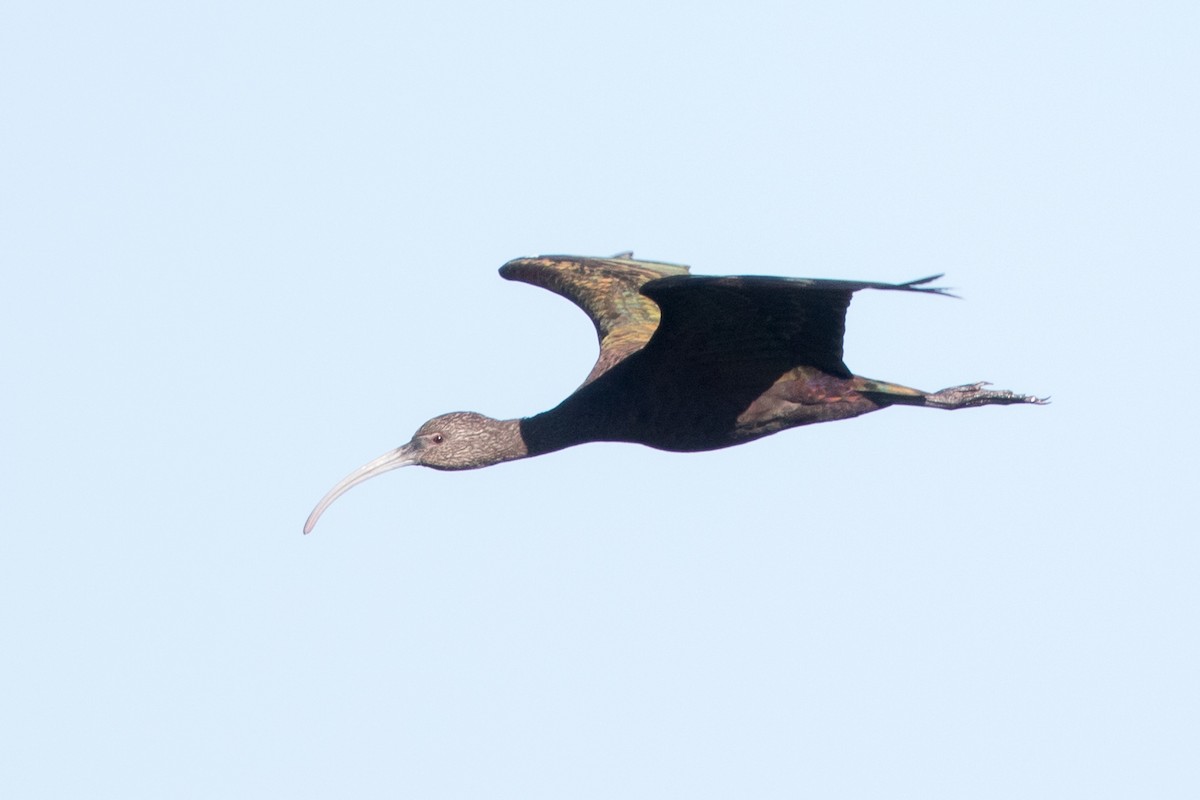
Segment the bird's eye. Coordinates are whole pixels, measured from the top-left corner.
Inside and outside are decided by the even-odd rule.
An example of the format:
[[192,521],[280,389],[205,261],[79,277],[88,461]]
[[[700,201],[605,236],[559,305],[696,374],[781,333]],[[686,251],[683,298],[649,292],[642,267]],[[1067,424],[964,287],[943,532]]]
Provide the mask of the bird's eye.
[[440,433],[434,433],[431,438],[434,444],[441,444],[444,440],[444,436]]

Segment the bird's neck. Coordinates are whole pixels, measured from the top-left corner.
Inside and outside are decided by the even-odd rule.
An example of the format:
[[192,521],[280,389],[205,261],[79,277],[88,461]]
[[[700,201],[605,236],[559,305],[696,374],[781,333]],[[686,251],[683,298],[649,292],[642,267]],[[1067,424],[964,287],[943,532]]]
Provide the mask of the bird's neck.
[[484,442],[479,457],[472,462],[469,468],[484,467],[507,461],[519,459],[533,455],[527,447],[522,434],[522,419],[508,419],[506,420],[492,420],[484,437]]
[[553,452],[587,442],[607,439],[602,430],[603,426],[586,414],[580,414],[578,409],[569,407],[565,404],[537,415],[519,420],[521,437],[526,451],[525,456],[535,456]]

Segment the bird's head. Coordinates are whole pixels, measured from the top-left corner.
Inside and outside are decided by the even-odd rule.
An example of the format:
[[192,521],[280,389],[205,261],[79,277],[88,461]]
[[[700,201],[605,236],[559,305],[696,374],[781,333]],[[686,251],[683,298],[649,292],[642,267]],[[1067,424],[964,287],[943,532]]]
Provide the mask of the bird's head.
[[330,490],[311,513],[304,527],[305,534],[311,532],[321,514],[341,495],[354,486],[380,474],[405,466],[418,465],[441,470],[461,470],[479,468],[528,455],[519,431],[519,420],[498,420],[473,412],[451,412],[433,418],[421,425],[408,443],[385,454],[352,472]]
[[411,463],[442,470],[461,470],[485,467],[526,454],[512,449],[515,443],[513,434],[518,432],[515,421],[501,421],[473,412],[452,412],[432,418],[421,426],[401,450],[410,449],[414,459]]

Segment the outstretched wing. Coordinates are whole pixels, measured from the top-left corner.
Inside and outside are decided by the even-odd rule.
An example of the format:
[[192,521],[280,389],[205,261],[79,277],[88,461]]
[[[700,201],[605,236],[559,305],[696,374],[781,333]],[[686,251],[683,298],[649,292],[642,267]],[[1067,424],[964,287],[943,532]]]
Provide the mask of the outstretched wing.
[[852,376],[842,360],[845,315],[853,293],[865,288],[947,294],[945,289],[924,285],[942,276],[938,275],[901,284],[750,276],[713,277],[701,276],[666,277],[643,284],[642,292],[661,308],[661,321],[646,349],[664,362],[690,366],[728,375],[733,382],[742,374],[760,375],[808,364],[840,378]]
[[507,279],[525,282],[550,290],[572,301],[586,313],[595,326],[600,347],[598,360],[583,383],[590,383],[632,353],[642,348],[654,333],[659,323],[659,310],[653,299],[639,291],[646,282],[671,276],[686,277],[689,267],[673,264],[634,260],[631,253],[623,253],[610,258],[600,258],[558,255],[514,259],[500,268],[500,275]]

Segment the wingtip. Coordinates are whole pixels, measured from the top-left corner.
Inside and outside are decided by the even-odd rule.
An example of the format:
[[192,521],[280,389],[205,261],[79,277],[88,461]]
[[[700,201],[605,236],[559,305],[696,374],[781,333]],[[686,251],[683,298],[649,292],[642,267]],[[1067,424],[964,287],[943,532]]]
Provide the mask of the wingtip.
[[943,278],[946,273],[940,273],[909,281],[898,285],[898,288],[914,291],[928,293],[956,299],[963,299],[958,295],[953,293],[954,291],[953,287],[948,287],[926,286],[928,284]]
[[522,265],[541,257],[539,256],[524,256],[511,259],[503,264],[498,271],[499,275],[503,278],[510,280],[516,279],[516,271]]
[[939,273],[922,278],[913,280],[900,285],[907,286],[916,286],[929,283],[944,277],[945,273]]

